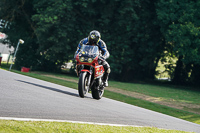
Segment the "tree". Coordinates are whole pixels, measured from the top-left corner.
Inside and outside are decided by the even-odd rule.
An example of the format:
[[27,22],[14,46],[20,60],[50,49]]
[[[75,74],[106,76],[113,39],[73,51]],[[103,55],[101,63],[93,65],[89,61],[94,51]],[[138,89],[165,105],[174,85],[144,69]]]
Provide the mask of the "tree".
[[0,18],[10,23],[10,29],[6,28],[2,30],[9,36],[3,43],[8,43],[12,46],[16,47],[17,42],[21,37],[26,43],[20,47],[15,64],[19,69],[22,66],[32,67],[33,69],[38,70],[55,71],[60,70],[60,66],[65,62],[73,59],[76,48],[80,40],[88,35],[91,30],[96,30],[100,31],[102,38],[106,43],[109,51],[111,55],[108,61],[110,63],[112,72],[111,77],[118,80],[128,81],[150,79],[154,79],[156,72],[156,68],[159,60],[165,61],[168,57],[175,57],[179,59],[174,67],[172,64],[166,65],[175,83],[182,83],[186,82],[195,83],[199,77],[199,72],[198,68],[200,64],[199,35],[199,8],[200,2],[193,0],[180,1],[174,0],[167,1],[159,0],[154,1],[146,0],[135,1],[129,0],[124,1],[120,0],[64,0],[59,0],[55,1],[51,0],[35,0],[31,1],[19,0],[0,1],[1,6]]
[[193,66],[198,66],[200,62],[200,41],[198,35],[199,37],[199,20],[197,16],[199,15],[199,10],[198,5],[199,7],[200,2],[192,1],[176,1],[174,0],[165,2],[161,0],[157,4],[157,9],[158,19],[160,20],[160,24],[162,32],[166,40],[165,39],[168,48],[172,47],[171,51],[168,52],[175,53],[178,58],[178,59],[175,70],[174,75],[173,81],[180,84],[193,80],[195,79],[191,78],[191,73],[194,73],[193,68],[195,71],[195,73],[200,73],[195,70]]
[[[32,58],[35,55],[34,67],[41,70],[54,70],[60,67],[64,61],[72,59],[77,46],[80,40],[88,35],[89,31],[94,29],[99,30],[102,34],[102,38],[107,44],[107,46],[111,54],[109,61],[111,65],[112,73],[111,77],[117,79],[118,76],[124,77],[119,79],[128,80],[150,78],[154,78],[155,69],[161,52],[162,52],[162,42],[159,31],[159,26],[156,25],[156,21],[154,3],[147,1],[133,1],[129,0],[125,1],[113,0],[108,1],[102,0],[73,0],[61,1],[63,0],[54,1],[40,0],[35,0],[31,2],[28,2],[17,0],[11,9],[13,9],[14,5],[18,5],[17,12],[20,12],[17,17],[12,11],[8,16],[14,16],[15,19],[9,20],[13,22],[12,28],[8,33],[11,38],[9,39],[11,42],[15,42],[11,32],[25,25],[23,35],[24,39],[26,37],[30,39],[24,41],[26,42],[30,41],[31,45],[28,46],[32,48],[32,54],[28,57]],[[16,64],[19,66],[25,63],[32,64],[26,61],[28,53],[18,52]],[[25,51],[29,47],[24,46],[21,50]],[[4,1],[4,5],[9,5],[9,2]],[[25,17],[27,21],[22,22]],[[6,7],[4,10],[8,10]]]
[[74,51],[76,46],[77,45],[73,43],[76,41],[76,29],[74,28],[74,24],[77,18],[73,18],[74,14],[72,10],[72,5],[71,0],[67,0],[65,1],[61,0],[55,1],[42,0],[42,1],[38,0],[34,0],[34,7],[37,12],[37,13],[32,16],[32,20],[36,23],[37,28],[36,30],[36,34],[38,39],[39,47],[37,51],[40,55],[40,66],[41,68],[45,68],[47,70],[55,70],[56,68],[60,68],[64,61],[67,61],[73,58]]
[[19,69],[23,66],[29,67],[33,65],[33,69],[36,63],[37,65],[38,56],[36,53],[37,47],[38,49],[38,44],[36,43],[36,39],[34,23],[32,23],[31,19],[31,15],[35,13],[32,6],[32,2],[23,0],[12,0],[6,1],[8,0],[2,0],[0,4],[1,4],[0,14],[0,18],[8,22],[9,26],[8,27],[3,29],[3,32],[7,34],[8,38],[3,42],[15,47],[16,47],[19,39],[23,39],[26,43],[20,47],[17,53],[17,57],[15,63],[15,67]]

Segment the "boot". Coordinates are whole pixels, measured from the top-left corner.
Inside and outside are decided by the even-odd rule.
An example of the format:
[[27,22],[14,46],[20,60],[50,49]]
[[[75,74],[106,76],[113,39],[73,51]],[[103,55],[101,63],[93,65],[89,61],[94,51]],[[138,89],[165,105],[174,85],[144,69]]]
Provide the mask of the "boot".
[[107,87],[108,87],[108,78],[109,74],[107,73],[105,73],[103,78],[104,86]]
[[108,81],[107,79],[104,83],[105,87],[108,87]]

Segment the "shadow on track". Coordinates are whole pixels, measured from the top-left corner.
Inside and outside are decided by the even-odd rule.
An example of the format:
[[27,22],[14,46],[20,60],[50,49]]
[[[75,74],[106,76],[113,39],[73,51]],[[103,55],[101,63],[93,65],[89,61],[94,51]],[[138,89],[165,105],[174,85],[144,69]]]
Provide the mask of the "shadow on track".
[[66,91],[65,91],[58,89],[50,87],[37,84],[25,81],[21,80],[15,80],[17,81],[29,84],[40,87],[50,90],[62,93],[67,94],[73,96],[79,97],[79,95],[77,94]]

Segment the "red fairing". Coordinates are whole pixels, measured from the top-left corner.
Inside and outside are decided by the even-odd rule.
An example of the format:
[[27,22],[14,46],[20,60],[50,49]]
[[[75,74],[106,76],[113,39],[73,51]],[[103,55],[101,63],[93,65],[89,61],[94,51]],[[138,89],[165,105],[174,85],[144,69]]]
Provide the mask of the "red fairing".
[[[81,62],[79,59],[79,55],[76,56],[77,65],[85,65],[94,67],[94,76],[95,78],[103,75],[104,74],[104,70],[103,66],[98,64],[98,56],[96,57],[95,58],[91,63],[85,62]],[[92,73],[88,70],[86,69],[80,70],[83,72],[89,72],[90,74]]]
[[97,65],[98,65],[98,56],[96,57],[95,58],[91,63],[86,62],[82,62],[79,60],[79,56],[77,55],[76,57],[77,65],[86,65],[94,67]]
[[95,66],[95,77],[99,77],[99,76],[103,75],[104,71],[104,69],[102,65],[98,65],[100,66]]
[[76,57],[76,61],[79,62],[79,55],[77,53]]

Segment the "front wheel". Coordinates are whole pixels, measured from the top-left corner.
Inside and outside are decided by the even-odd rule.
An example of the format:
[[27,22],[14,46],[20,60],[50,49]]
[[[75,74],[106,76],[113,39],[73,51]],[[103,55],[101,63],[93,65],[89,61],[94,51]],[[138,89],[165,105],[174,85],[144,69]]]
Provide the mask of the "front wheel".
[[87,92],[87,89],[88,91],[86,84],[87,86],[87,73],[85,72],[83,73],[81,73],[79,78],[78,87],[79,96],[83,98],[84,98]]
[[99,89],[99,87],[96,87],[94,84],[92,87],[92,96],[93,98],[98,100],[101,99],[104,93],[104,88]]

